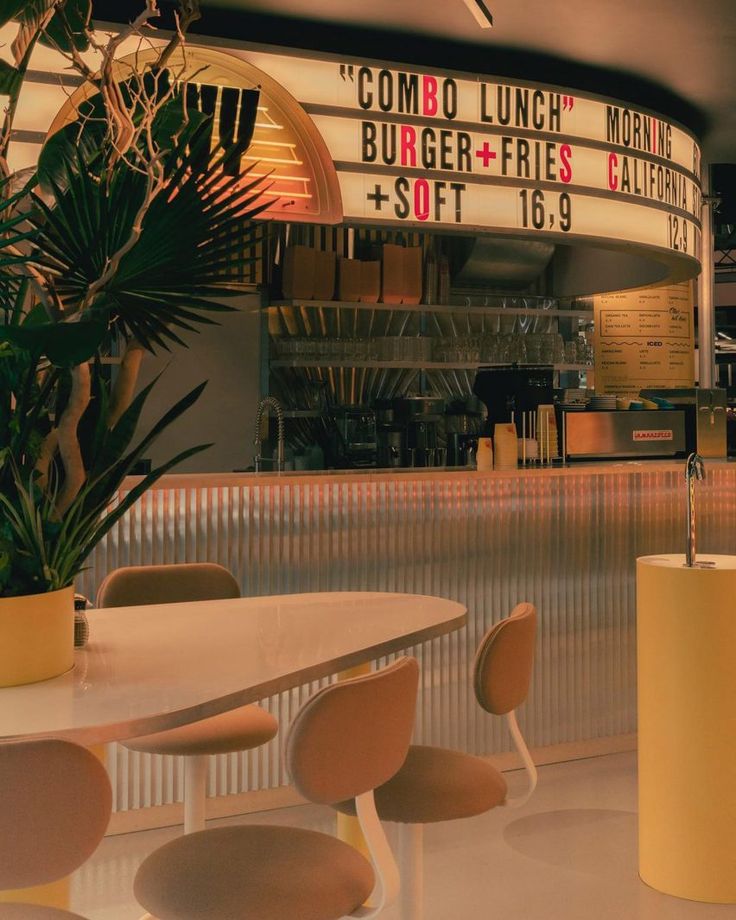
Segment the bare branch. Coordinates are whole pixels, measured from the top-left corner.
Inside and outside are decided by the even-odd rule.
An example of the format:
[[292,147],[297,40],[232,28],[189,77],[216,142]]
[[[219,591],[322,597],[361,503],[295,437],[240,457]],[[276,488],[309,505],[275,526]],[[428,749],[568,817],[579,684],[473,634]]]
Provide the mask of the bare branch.
[[155,65],[155,69],[160,70],[164,68],[176,48],[185,44],[185,34],[191,24],[201,18],[199,0],[180,0],[180,12],[175,14],[176,31],[161,53]]
[[107,423],[108,428],[113,428],[130,405],[133,397],[144,353],[144,348],[137,340],[131,339],[127,343],[112,392]]
[[65,478],[56,499],[55,515],[59,520],[72,504],[84,484],[86,477],[77,431],[79,423],[90,402],[91,394],[91,375],[89,363],[84,363],[72,368],[72,385],[68,403],[58,422],[58,447],[65,473]]

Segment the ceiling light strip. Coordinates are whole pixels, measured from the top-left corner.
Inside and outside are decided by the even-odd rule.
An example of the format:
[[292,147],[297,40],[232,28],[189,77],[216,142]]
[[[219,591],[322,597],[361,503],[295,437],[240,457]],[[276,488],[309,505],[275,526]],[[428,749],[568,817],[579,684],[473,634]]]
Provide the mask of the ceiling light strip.
[[464,0],[465,4],[472,14],[481,28],[491,28],[493,25],[493,16],[483,0]]

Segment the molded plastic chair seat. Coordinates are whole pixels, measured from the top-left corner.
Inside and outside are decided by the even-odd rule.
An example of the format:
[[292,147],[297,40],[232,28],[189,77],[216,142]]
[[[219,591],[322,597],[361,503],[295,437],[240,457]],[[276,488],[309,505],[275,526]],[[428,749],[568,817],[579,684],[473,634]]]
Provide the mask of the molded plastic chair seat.
[[[399,823],[399,857],[401,868],[401,920],[423,920],[423,858],[422,829],[424,824],[478,815],[499,806],[518,807],[528,801],[536,786],[537,772],[516,720],[515,711],[527,698],[532,672],[536,632],[537,609],[530,603],[520,603],[510,615],[487,630],[477,650],[473,671],[473,688],[479,705],[487,712],[506,716],[509,729],[530,780],[526,793],[513,798],[508,796],[505,780],[492,765],[475,756],[442,748],[410,746],[404,765],[388,780],[373,791],[379,819]],[[354,803],[344,800],[334,807],[345,813],[354,813]]]
[[[269,713],[254,703],[226,713],[173,729],[125,740],[124,746],[136,752],[185,757],[184,833],[201,830],[205,827],[207,763],[208,755],[227,754],[255,748],[269,742],[278,733],[278,721]],[[174,564],[133,566],[116,569],[108,574],[99,587],[97,601],[99,607],[116,607],[240,598],[240,588],[234,577],[225,567],[212,563]]]
[[[25,888],[52,883],[70,874],[94,852],[108,825],[112,803],[112,791],[105,768],[92,752],[66,741],[49,739],[45,740],[0,743],[0,891]],[[0,920],[84,920],[80,915],[62,909],[26,903],[0,903]],[[33,899],[33,892],[28,892],[28,898]]]
[[0,920],[88,920],[80,915],[62,909],[22,903],[0,903]]
[[[449,749],[416,745],[410,747],[405,763],[394,777],[374,791],[374,796],[378,813],[382,820],[401,823],[422,824],[451,820],[478,815],[503,804],[507,796],[507,784],[500,772],[489,763],[478,757]],[[354,799],[336,806],[344,813],[355,815]]]
[[277,732],[277,722],[272,715],[255,704],[243,707],[176,728],[127,740],[123,744],[132,750],[147,753],[186,756],[224,754],[259,746],[271,740]]
[[359,821],[370,855],[370,862],[354,848],[332,836],[299,828],[244,825],[202,831],[174,840],[149,856],[139,868],[133,887],[138,901],[158,920],[334,920],[351,915],[366,920],[379,916],[398,894],[398,870],[374,805],[373,790],[394,775],[406,758],[414,722],[419,670],[415,659],[403,657],[381,671],[335,683],[322,688],[302,706],[290,728],[286,746],[286,765],[297,792],[315,804],[330,804],[354,798]]
[[374,885],[374,872],[368,860],[352,847],[335,838],[317,832],[286,827],[238,826],[208,830],[181,837],[163,846],[144,862],[135,880],[135,896],[159,920],[204,920],[211,917],[255,920],[333,920],[352,913],[369,897]]

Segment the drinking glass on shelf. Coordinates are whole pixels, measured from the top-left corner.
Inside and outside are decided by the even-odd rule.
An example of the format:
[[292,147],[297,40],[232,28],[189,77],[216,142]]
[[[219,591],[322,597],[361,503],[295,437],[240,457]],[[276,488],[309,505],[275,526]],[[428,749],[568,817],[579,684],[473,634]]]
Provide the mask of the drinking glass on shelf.
[[501,346],[502,336],[499,334],[487,334],[484,339],[481,351],[481,358],[484,362],[494,364],[500,363],[501,359]]
[[337,343],[334,337],[329,336],[324,339],[325,349],[325,360],[328,365],[334,361],[337,351]]
[[359,338],[354,339],[354,357],[356,361],[361,362],[368,360],[369,351],[368,340],[359,337]]
[[565,358],[565,353],[564,342],[562,335],[558,334],[554,335],[554,350],[553,363],[563,363]]
[[343,360],[350,361],[355,360],[355,339],[351,338],[342,339],[342,347],[341,351]]
[[526,353],[526,357],[527,363],[534,364],[538,364],[540,361],[541,347],[540,335],[533,333],[526,333],[525,337]]
[[500,320],[500,327],[502,332],[508,334],[513,333],[516,328],[517,322],[517,316],[513,314],[509,316],[501,315]]
[[448,362],[452,360],[453,354],[453,341],[450,337],[442,336],[437,339],[436,342],[434,352],[436,361],[441,362]]
[[433,341],[431,336],[422,335],[416,338],[418,353],[417,351],[418,360],[426,362],[431,361],[432,355],[432,349]]
[[315,339],[314,344],[314,350],[313,355],[318,364],[324,364],[328,362],[329,348],[329,340],[325,337]]
[[526,362],[526,353],[525,336],[523,335],[515,334],[510,336],[510,347],[509,362],[520,364]]
[[484,317],[484,322],[488,331],[494,334],[499,334],[501,331],[501,317],[497,314],[492,314]]
[[564,362],[567,364],[574,364],[578,362],[577,351],[578,353],[577,343],[575,340],[564,342]]

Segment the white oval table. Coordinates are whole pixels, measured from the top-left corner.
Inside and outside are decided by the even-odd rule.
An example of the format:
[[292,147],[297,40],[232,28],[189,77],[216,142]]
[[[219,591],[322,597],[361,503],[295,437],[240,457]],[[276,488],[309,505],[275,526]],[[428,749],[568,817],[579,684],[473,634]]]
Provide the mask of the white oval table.
[[40,737],[66,738],[88,746],[171,728],[220,713],[459,629],[466,621],[466,607],[454,601],[426,596],[371,592],[330,592],[103,609],[90,612],[90,643],[75,655],[75,668],[59,677],[36,684],[0,689],[0,740]]

